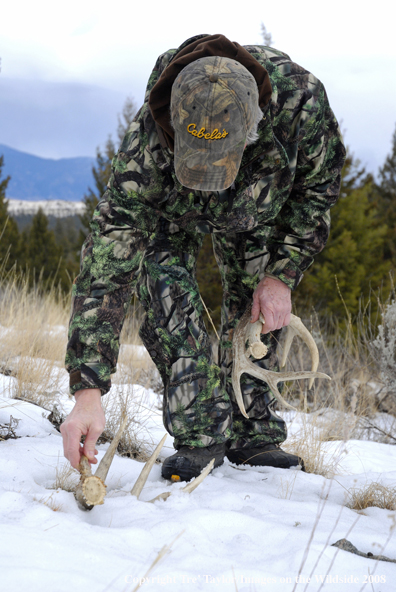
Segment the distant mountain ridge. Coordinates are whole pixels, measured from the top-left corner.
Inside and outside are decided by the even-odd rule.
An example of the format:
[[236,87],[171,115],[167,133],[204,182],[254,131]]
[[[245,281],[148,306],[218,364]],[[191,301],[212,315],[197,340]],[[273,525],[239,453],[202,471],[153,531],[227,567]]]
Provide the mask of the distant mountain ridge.
[[40,208],[47,217],[50,229],[56,229],[58,222],[64,223],[70,231],[77,230],[83,230],[83,226],[79,217],[85,212],[85,206],[84,202],[60,200],[39,200],[35,201],[7,199],[8,208],[8,213],[17,223],[20,231],[31,225],[33,217],[37,214]]
[[81,201],[89,186],[94,188],[94,179],[92,173],[92,167],[95,163],[95,158],[87,157],[63,158],[57,160],[53,159],[43,158],[14,149],[0,143],[0,155],[4,156],[3,176],[12,176],[6,191],[7,199],[36,201],[43,200],[52,200]]
[[34,201],[7,199],[9,215],[15,217],[23,215],[28,216],[34,216],[40,208],[48,216],[53,216],[57,218],[62,218],[72,216],[82,215],[85,211],[85,204],[82,202],[73,202],[62,200],[40,200]]

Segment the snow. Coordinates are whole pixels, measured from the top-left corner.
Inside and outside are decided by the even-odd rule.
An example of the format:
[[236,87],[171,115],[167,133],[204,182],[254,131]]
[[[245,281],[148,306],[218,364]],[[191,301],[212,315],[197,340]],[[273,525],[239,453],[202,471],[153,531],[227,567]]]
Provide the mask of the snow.
[[[180,492],[185,483],[170,484],[162,479],[159,464],[154,466],[139,501],[129,493],[143,465],[137,461],[116,456],[109,472],[105,503],[89,512],[80,511],[71,492],[53,488],[57,473],[69,463],[63,458],[62,437],[47,419],[48,412],[30,403],[9,398],[12,377],[0,376],[0,425],[8,424],[11,416],[19,422],[15,430],[18,438],[0,442],[0,520],[1,526],[0,549],[1,589],[16,592],[132,592],[140,580],[144,591],[171,590],[175,592],[190,590],[230,592],[278,591],[363,590],[386,592],[394,589],[396,565],[355,555],[330,546],[341,538],[347,538],[361,551],[396,558],[396,537],[391,535],[396,522],[396,512],[374,508],[356,512],[345,507],[346,490],[374,481],[393,486],[396,482],[396,446],[361,440],[326,442],[326,455],[340,455],[339,471],[332,480],[296,469],[286,470],[267,467],[236,467],[226,460],[191,495]],[[149,429],[155,446],[164,434],[157,394],[137,386],[136,393],[144,402],[142,417]],[[64,412],[68,413],[74,404],[65,393],[57,399]],[[173,543],[171,548],[145,577],[146,572],[162,548]],[[173,491],[167,501],[147,502],[163,491]],[[173,453],[172,438],[168,436],[161,459]],[[296,417],[291,426],[291,434],[299,427]],[[108,445],[99,445],[99,459]]]
[[51,215],[57,217],[64,217],[84,214],[86,206],[83,202],[75,202],[64,200],[42,200],[34,201],[15,199],[8,199],[8,212],[11,216],[26,215],[35,215],[38,211],[41,208],[47,216]]

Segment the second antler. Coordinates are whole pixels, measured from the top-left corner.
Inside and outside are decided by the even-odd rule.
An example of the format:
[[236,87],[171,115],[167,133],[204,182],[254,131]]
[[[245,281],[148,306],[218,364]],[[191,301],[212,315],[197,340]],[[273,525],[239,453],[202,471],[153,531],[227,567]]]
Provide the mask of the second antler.
[[310,378],[309,388],[311,388],[314,378],[325,378],[330,380],[329,376],[320,372],[316,372],[319,362],[319,354],[315,341],[299,317],[292,315],[287,334],[281,364],[281,368],[285,365],[287,357],[294,335],[299,335],[307,345],[311,353],[312,361],[312,371],[275,372],[261,368],[249,360],[249,355],[259,360],[267,354],[267,347],[259,340],[264,320],[260,314],[260,320],[254,323],[250,323],[251,313],[251,307],[249,307],[239,321],[233,336],[233,358],[232,385],[239,408],[244,417],[249,418],[244,405],[240,384],[241,374],[246,373],[266,382],[278,401],[286,407],[296,409],[284,400],[277,387],[278,382]]

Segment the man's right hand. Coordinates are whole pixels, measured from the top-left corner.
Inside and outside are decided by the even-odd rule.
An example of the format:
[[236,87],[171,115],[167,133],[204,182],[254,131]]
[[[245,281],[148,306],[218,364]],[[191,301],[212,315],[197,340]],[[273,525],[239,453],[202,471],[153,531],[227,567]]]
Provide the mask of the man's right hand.
[[[98,438],[103,431],[105,426],[105,417],[101,402],[101,391],[98,389],[84,389],[76,392],[75,395],[76,402],[73,409],[61,426],[60,429],[63,439],[64,455],[70,462],[73,467],[77,469],[82,454],[84,454],[92,464],[96,464],[98,460],[94,457],[98,452],[95,448],[96,442]],[[86,436],[83,447],[80,443],[82,434]]]

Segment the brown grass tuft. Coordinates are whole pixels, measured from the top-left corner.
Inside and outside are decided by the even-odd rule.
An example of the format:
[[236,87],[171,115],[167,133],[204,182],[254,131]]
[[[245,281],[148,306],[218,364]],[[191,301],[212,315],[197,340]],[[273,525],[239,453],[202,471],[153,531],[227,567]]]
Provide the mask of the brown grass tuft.
[[34,497],[34,500],[50,508],[53,512],[61,511],[63,510],[63,506],[59,503],[56,502],[53,498],[53,493],[47,498],[43,497],[38,499],[39,498]]
[[346,504],[348,508],[355,510],[363,510],[369,507],[376,507],[393,511],[396,510],[396,487],[392,487],[386,486],[378,482],[372,482],[360,488],[355,488],[348,490],[349,496]]

